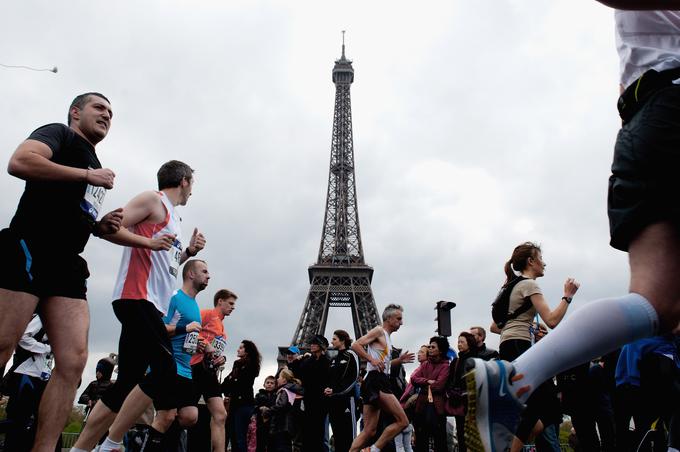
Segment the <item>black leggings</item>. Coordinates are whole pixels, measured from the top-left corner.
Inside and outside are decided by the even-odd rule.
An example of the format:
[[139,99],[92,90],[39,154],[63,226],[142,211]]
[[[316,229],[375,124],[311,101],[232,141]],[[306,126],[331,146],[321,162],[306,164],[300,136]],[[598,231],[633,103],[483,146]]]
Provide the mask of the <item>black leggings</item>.
[[[175,399],[176,367],[172,352],[172,346],[160,313],[152,302],[144,300],[117,300],[112,303],[114,311],[121,324],[121,333],[119,343],[118,378],[102,397],[102,402],[114,412],[118,412],[128,394],[138,383],[141,390],[152,399],[157,410],[167,410],[176,408],[177,404]],[[146,373],[148,367],[151,371]]]

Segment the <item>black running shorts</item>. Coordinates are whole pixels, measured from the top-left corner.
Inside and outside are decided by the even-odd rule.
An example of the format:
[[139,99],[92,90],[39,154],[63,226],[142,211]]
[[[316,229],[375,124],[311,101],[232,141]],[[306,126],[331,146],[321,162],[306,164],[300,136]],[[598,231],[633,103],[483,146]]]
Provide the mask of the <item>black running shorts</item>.
[[195,384],[193,380],[179,375],[177,377],[176,393],[177,407],[179,409],[186,407],[193,406],[198,407],[198,400],[200,397]]
[[55,296],[86,300],[86,283],[89,273],[86,261],[74,252],[59,251],[59,247],[42,244],[37,244],[11,229],[7,228],[0,231],[0,247],[3,251],[3,257],[0,261],[0,287],[11,291],[28,293],[40,298]]
[[677,180],[680,169],[680,86],[675,85],[656,91],[636,115],[622,127],[617,137],[609,183],[608,206],[611,240],[611,246],[626,252],[630,244],[645,227],[658,222],[669,221],[680,227],[680,185]]
[[192,377],[197,390],[197,394],[196,401],[201,397],[201,394],[206,402],[211,398],[216,397],[222,397],[222,393],[216,372],[206,369],[202,361],[199,363],[192,365]]
[[360,389],[362,399],[364,404],[376,405],[380,395],[380,393],[393,394],[388,375],[382,372],[376,370],[372,370],[366,375]]

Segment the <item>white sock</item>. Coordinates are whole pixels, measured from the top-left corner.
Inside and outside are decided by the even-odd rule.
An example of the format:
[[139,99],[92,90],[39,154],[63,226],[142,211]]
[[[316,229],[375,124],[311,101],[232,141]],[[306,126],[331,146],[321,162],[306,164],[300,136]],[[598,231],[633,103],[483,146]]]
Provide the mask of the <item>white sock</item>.
[[89,452],[86,450],[73,447],[68,451],[71,452]]
[[517,374],[523,374],[524,378],[516,383],[520,386],[531,385],[530,391],[519,397],[524,403],[531,393],[543,382],[559,373],[612,351],[625,344],[642,338],[655,335],[659,328],[658,314],[645,298],[638,294],[632,293],[621,297],[595,301],[575,311],[569,318],[565,319],[552,331],[513,362]]
[[108,436],[105,441],[101,444],[100,448],[100,452],[108,452],[112,450],[113,450],[117,451],[121,449],[122,443],[123,442],[118,442],[112,441]]
[[374,445],[372,447],[371,445],[370,451],[373,452],[380,452],[380,449],[378,448]]

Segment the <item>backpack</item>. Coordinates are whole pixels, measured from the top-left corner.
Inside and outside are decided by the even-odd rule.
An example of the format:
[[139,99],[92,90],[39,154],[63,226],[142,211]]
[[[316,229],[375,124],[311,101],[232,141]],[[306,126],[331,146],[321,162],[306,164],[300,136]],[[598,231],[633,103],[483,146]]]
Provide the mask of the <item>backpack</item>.
[[523,313],[529,310],[532,305],[530,297],[525,297],[523,304],[512,313],[509,312],[509,305],[511,292],[518,283],[528,278],[521,276],[518,276],[502,287],[492,305],[491,311],[493,320],[500,330],[507,324],[507,322],[516,318]]

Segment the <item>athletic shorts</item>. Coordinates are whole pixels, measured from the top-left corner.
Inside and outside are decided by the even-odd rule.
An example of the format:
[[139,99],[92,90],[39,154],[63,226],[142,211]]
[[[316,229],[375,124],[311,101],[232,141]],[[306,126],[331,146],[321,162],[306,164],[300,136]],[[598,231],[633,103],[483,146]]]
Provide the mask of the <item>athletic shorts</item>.
[[192,377],[196,388],[197,394],[196,400],[198,400],[202,394],[205,401],[214,397],[222,397],[222,393],[219,382],[218,383],[217,372],[208,370],[204,367],[203,362],[199,362],[199,363],[192,365]]
[[44,245],[38,246],[11,229],[7,228],[0,231],[0,247],[3,251],[3,257],[0,261],[0,287],[11,291],[28,293],[39,298],[57,296],[78,299],[86,299],[86,283],[89,273],[86,261],[76,253],[60,252],[53,248],[48,248]]
[[612,166],[612,174],[609,180],[608,206],[611,240],[611,246],[620,250],[627,251],[630,244],[645,227],[658,222],[669,221],[680,227],[680,185],[677,180],[680,169],[680,86],[676,85],[659,90],[653,94],[637,114],[621,128],[617,137]]
[[195,384],[192,379],[177,375],[176,392],[177,408],[179,409],[191,406],[198,407],[198,400],[200,397]]
[[388,375],[382,372],[376,370],[372,370],[366,375],[360,389],[361,396],[364,404],[376,405],[380,395],[380,393],[393,394]]
[[162,316],[153,303],[146,300],[121,300],[113,301],[114,312],[121,324],[121,333],[119,343],[118,368],[118,376],[115,382],[103,395],[102,402],[114,412],[118,412],[123,402],[133,388],[138,384],[143,392],[152,399],[156,410],[169,410],[177,407],[177,372],[171,344]]

